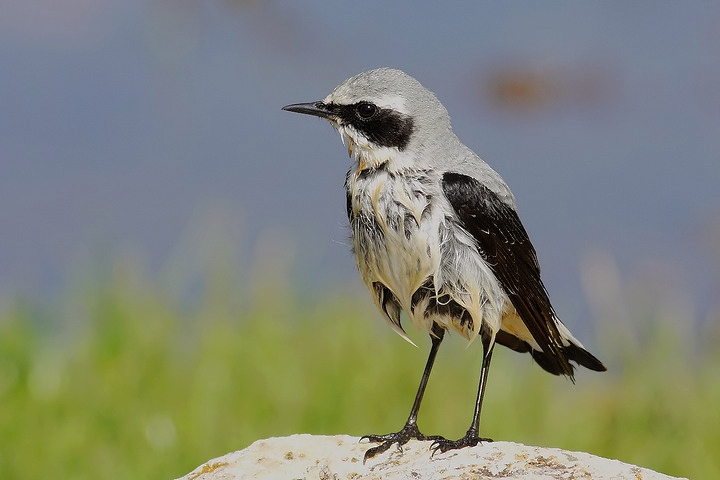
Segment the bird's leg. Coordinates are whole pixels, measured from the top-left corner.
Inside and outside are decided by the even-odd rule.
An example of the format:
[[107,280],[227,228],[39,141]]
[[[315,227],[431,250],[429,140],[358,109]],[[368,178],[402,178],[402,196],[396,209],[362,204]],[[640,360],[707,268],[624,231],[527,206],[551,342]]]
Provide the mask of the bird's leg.
[[364,462],[380,453],[387,451],[393,444],[397,444],[399,449],[411,439],[440,441],[445,439],[440,436],[426,436],[421,433],[417,426],[417,417],[420,406],[435,359],[439,346],[442,341],[445,330],[436,323],[434,323],[431,332],[432,346],[410,414],[406,423],[402,429],[396,433],[381,435],[365,435],[360,439],[378,443],[382,442],[381,444],[366,451],[364,457]]
[[475,446],[479,443],[484,442],[492,442],[492,439],[479,437],[479,423],[481,410],[494,344],[490,337],[483,336],[483,357],[480,382],[471,426],[463,437],[455,441],[444,439],[435,440],[432,445],[433,455],[438,452],[445,452],[470,446]]

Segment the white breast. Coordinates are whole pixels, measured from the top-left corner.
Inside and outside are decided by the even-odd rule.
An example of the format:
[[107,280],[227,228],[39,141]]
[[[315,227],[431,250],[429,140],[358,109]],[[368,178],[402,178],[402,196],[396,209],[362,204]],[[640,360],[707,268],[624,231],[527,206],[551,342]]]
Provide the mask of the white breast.
[[[482,259],[472,238],[457,224],[451,207],[440,190],[440,180],[434,172],[391,173],[382,169],[349,171],[346,183],[350,202],[352,241],[358,268],[364,283],[376,297],[376,302],[381,309],[381,301],[372,285],[378,281],[389,289],[416,326],[430,331],[434,322],[457,331],[470,340],[477,336],[484,321],[493,334],[500,328],[501,317],[507,298],[488,266]],[[473,322],[461,322],[459,316],[440,312],[437,306],[443,302],[455,302],[470,314]],[[413,295],[424,286],[427,294],[413,305]],[[404,336],[396,319],[388,318],[397,332]]]

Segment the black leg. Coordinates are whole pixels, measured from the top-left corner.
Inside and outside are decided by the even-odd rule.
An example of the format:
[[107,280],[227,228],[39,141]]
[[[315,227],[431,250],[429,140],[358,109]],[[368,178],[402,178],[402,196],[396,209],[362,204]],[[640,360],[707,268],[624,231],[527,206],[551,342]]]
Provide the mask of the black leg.
[[432,329],[432,333],[431,337],[432,343],[431,349],[411,411],[405,426],[399,432],[382,435],[366,435],[361,439],[366,439],[372,442],[382,442],[381,444],[366,451],[364,457],[364,461],[388,450],[393,444],[397,444],[399,448],[411,439],[426,440],[434,440],[439,441],[444,439],[439,436],[426,436],[421,433],[417,426],[417,417],[427,384],[435,359],[436,355],[445,332],[446,331],[434,322]]
[[456,441],[452,441],[444,439],[438,439],[432,444],[433,455],[438,452],[445,452],[453,449],[457,449],[476,445],[482,442],[492,442],[492,439],[479,437],[479,424],[482,405],[494,344],[489,337],[482,336],[484,356],[483,357],[480,381],[471,425],[464,437]]

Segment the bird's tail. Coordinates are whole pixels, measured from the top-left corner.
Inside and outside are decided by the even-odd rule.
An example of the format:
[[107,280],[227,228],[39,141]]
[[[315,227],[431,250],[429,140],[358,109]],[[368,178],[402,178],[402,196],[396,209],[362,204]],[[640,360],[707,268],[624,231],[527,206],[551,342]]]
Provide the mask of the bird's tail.
[[[562,341],[562,345],[559,350],[565,356],[568,361],[572,361],[579,365],[595,371],[606,371],[607,369],[602,362],[589,352],[571,333],[567,328],[559,319],[555,318],[555,322]],[[550,360],[544,352],[532,350],[531,354],[535,361],[544,369],[549,372],[557,375],[566,373],[557,369],[557,362],[549,361]],[[569,376],[573,379],[572,375]]]
[[606,371],[607,369],[602,362],[589,352],[584,347],[570,343],[570,345],[562,349],[568,359],[582,366],[595,371]]
[[[576,339],[559,319],[555,318],[555,322],[562,344],[555,352],[545,352],[533,338],[529,331],[519,326],[519,317],[507,316],[503,318],[503,323],[495,338],[496,342],[513,350],[522,353],[530,353],[537,364],[542,368],[550,373],[557,375],[565,374],[573,378],[573,365],[569,363],[571,370],[567,371],[568,360],[594,371],[607,371],[603,363],[593,355]],[[557,355],[563,355],[565,359],[559,359]]]
[[[560,351],[564,354],[568,361],[572,361],[579,365],[595,371],[606,371],[607,369],[602,362],[583,347],[570,342],[569,345],[561,347]],[[550,373],[557,375],[566,373],[557,367],[558,363],[555,358],[551,358],[544,352],[530,348],[530,354],[539,366]]]

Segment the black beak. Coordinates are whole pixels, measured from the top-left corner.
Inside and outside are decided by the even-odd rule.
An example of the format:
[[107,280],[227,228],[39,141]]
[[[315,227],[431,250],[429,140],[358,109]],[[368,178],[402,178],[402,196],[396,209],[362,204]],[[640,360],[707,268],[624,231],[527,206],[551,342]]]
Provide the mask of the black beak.
[[283,107],[282,110],[298,113],[311,115],[323,118],[330,118],[333,114],[322,101],[316,101],[318,102],[293,104]]

